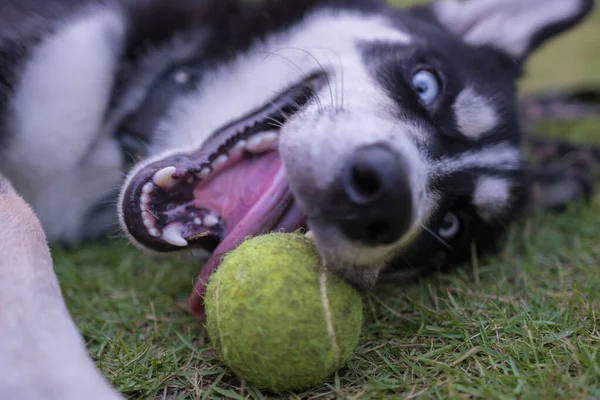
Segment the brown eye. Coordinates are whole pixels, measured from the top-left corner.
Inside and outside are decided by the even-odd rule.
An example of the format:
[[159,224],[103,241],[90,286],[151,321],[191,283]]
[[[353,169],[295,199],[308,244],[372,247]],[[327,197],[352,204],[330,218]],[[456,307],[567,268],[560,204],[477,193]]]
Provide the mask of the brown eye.
[[458,217],[453,213],[447,213],[444,217],[443,221],[438,229],[438,233],[442,238],[446,239],[450,239],[454,237],[459,231],[461,226],[461,223]]

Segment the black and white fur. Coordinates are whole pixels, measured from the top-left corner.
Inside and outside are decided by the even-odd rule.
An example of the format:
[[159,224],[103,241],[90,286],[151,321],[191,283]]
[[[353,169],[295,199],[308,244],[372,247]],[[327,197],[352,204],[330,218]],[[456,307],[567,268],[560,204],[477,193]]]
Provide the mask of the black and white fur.
[[[151,251],[172,252],[185,247],[215,249],[228,228],[220,215],[202,214],[194,229],[188,215],[172,217],[153,216],[166,225],[155,228],[142,217],[176,207],[179,196],[199,184],[202,163],[217,161],[231,123],[269,105],[295,85],[316,81],[303,103],[277,121],[269,150],[280,153],[291,198],[327,264],[359,288],[371,289],[384,267],[409,266],[423,270],[441,269],[470,259],[473,244],[482,255],[495,247],[510,225],[533,203],[556,208],[590,193],[589,182],[571,171],[530,168],[523,156],[524,132],[515,87],[530,54],[547,40],[578,24],[592,10],[593,0],[445,0],[401,11],[375,0],[276,0],[251,5],[230,0],[179,1],[147,0],[3,0],[0,11],[0,172],[33,209],[50,242],[73,243],[91,240],[114,231],[119,222],[134,244]],[[1,257],[19,256],[13,248],[0,241]],[[209,230],[209,241],[192,235],[200,228]],[[32,376],[35,365],[26,365],[22,377]],[[11,385],[0,377],[0,393]],[[192,309],[199,314],[198,299],[192,299]],[[12,190],[4,190],[0,196],[16,196]],[[140,204],[153,208],[145,214]],[[0,317],[0,342],[4,331]]]

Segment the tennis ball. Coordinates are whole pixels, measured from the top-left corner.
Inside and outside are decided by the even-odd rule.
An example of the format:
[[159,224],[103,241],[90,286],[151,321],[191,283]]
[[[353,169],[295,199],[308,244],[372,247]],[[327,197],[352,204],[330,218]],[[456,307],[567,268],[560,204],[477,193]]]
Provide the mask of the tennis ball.
[[321,268],[320,258],[313,243],[300,234],[273,233],[246,240],[236,249],[226,255],[217,271],[210,278],[205,297],[207,330],[210,338],[222,361],[234,372],[252,386],[276,392],[303,389],[322,383],[328,376],[345,365],[358,343],[362,325],[362,297],[357,291],[336,275]]

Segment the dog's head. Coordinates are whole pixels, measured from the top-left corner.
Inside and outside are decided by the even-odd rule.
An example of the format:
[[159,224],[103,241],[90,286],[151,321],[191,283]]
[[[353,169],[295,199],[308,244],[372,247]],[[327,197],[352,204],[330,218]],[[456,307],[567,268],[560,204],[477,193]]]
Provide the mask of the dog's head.
[[[309,228],[327,264],[359,287],[372,287],[380,269],[396,260],[426,269],[469,260],[474,243],[479,251],[492,247],[525,205],[528,190],[520,146],[522,135],[516,101],[516,82],[529,55],[549,38],[576,25],[592,8],[592,0],[450,0],[402,11],[368,0],[276,1],[249,15],[235,37],[205,43],[204,54],[173,66],[165,76],[181,90],[166,103],[161,92],[147,91],[146,98],[167,106],[153,128],[152,157],[139,163],[128,176],[120,201],[122,224],[136,244],[164,253],[187,247],[202,247],[214,252],[200,279],[205,283],[223,253],[232,249],[248,236],[272,230]],[[192,304],[200,304],[198,294]]]

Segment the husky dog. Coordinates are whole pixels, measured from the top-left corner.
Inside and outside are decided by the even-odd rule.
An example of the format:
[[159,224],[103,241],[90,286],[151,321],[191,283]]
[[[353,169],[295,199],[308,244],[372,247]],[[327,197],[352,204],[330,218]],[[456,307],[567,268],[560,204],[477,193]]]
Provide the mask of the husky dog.
[[329,267],[360,289],[371,290],[382,270],[410,265],[426,272],[468,261],[474,248],[482,256],[495,248],[509,227],[533,204],[555,209],[592,193],[589,179],[582,170],[531,167],[523,156],[525,133],[515,85],[530,54],[549,39],[577,25],[592,10],[594,0],[445,0],[401,10],[377,0],[276,0],[246,3],[229,0],[3,0],[0,6],[0,356],[0,399],[100,399],[119,398],[95,369],[63,301],[46,243],[81,243],[111,233],[119,224],[134,244],[145,250],[161,253],[192,249],[210,253],[190,300],[191,311],[203,317],[202,290],[223,255],[249,236],[271,231],[306,229]]

